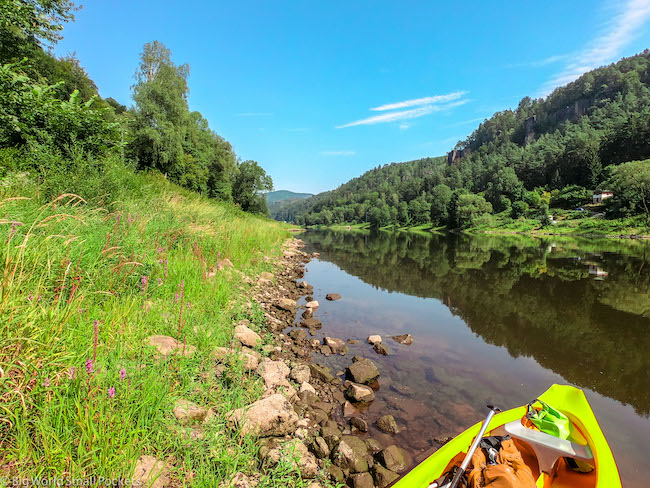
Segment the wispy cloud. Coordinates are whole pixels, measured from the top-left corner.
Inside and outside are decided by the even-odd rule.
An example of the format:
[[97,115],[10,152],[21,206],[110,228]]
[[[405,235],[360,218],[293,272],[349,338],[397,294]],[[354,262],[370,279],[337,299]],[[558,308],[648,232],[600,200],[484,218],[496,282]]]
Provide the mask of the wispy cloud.
[[267,112],[244,112],[240,113],[236,113],[235,116],[238,117],[264,117],[273,115],[273,113]]
[[352,156],[356,154],[356,152],[351,150],[336,150],[332,151],[321,151],[320,154],[326,156]]
[[410,126],[407,122],[403,122],[399,124],[399,129],[402,130],[407,130]]
[[364,125],[370,125],[418,118],[433,113],[448,110],[468,103],[470,100],[467,99],[441,105],[436,105],[432,104],[408,110],[387,113],[362,119],[337,126],[338,129],[343,128]]
[[440,103],[456,100],[463,97],[468,92],[464,91],[456,92],[444,95],[439,95],[407,100],[389,104],[382,105],[378,107],[371,108],[372,111],[383,111],[399,109],[416,106]]
[[561,62],[568,59],[573,55],[567,54],[562,55],[553,55],[542,59],[525,62],[508,64],[507,67],[511,68],[528,67],[536,68],[545,66]]
[[571,57],[571,61],[567,63],[563,69],[543,86],[544,93],[548,93],[556,87],[573,81],[586,72],[613,61],[619,56],[623,48],[633,40],[643,26],[650,18],[650,0],[612,0],[609,5],[613,12],[603,26],[598,36],[582,51]]

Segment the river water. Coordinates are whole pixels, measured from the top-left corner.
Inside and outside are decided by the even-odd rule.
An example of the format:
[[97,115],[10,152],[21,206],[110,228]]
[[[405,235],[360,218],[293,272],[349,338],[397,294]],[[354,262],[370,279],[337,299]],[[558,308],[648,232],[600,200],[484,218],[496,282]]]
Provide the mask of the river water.
[[[345,356],[313,357],[337,371],[345,369],[354,353],[372,359],[381,371],[380,386],[376,399],[363,414],[369,424],[382,415],[392,413],[404,430],[393,438],[372,428],[370,434],[386,445],[394,443],[408,450],[418,462],[436,449],[435,437],[453,436],[485,417],[487,404],[493,403],[504,409],[526,404],[554,383],[571,384],[583,389],[612,448],[625,488],[646,487],[650,476],[650,245],[647,241],[555,238],[538,239],[524,236],[487,236],[431,235],[407,233],[308,231],[301,236],[310,252],[319,252],[321,257],[308,263],[305,279],[314,286],[314,296],[321,304],[315,315],[324,323],[319,335],[361,340]],[[370,334],[381,334],[391,354],[378,356],[365,341]],[[416,341],[411,346],[399,345],[386,336],[410,332]],[[323,296],[333,291],[342,295],[343,299],[329,303]]]

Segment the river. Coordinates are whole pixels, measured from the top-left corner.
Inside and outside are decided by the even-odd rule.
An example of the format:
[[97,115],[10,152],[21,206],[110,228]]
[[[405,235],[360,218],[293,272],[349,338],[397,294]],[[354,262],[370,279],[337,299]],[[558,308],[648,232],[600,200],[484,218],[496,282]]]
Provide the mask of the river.
[[[307,252],[319,252],[321,257],[308,263],[305,279],[315,287],[314,296],[322,304],[315,314],[324,324],[318,335],[360,340],[345,357],[315,355],[314,359],[342,371],[355,353],[372,359],[381,370],[380,389],[364,417],[370,422],[389,412],[404,430],[392,439],[374,429],[369,433],[386,444],[394,443],[408,450],[418,462],[436,449],[435,437],[453,436],[484,417],[489,402],[506,409],[530,402],[554,383],[571,384],[583,389],[614,452],[625,488],[647,486],[650,473],[650,242],[637,240],[547,238],[541,239],[523,236],[478,236],[375,232],[308,231],[300,237],[307,242]],[[378,356],[364,340],[371,334],[381,334],[391,354]],[[404,347],[386,336],[412,333],[414,345]],[[342,295],[342,300],[327,302],[323,296],[333,291]]]

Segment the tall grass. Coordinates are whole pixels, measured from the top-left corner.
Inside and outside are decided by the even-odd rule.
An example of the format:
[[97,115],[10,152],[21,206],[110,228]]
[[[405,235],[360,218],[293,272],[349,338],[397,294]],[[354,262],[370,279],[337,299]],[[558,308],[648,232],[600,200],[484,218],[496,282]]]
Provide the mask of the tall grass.
[[[89,205],[87,195],[65,194],[44,203],[42,183],[13,174],[0,188],[0,254],[3,270],[0,294],[0,476],[47,477],[129,476],[139,455],[150,454],[171,462],[176,485],[212,486],[237,471],[255,469],[255,439],[237,437],[225,428],[224,413],[260,397],[261,381],[244,373],[241,365],[234,363],[220,378],[215,375],[210,353],[217,346],[229,345],[233,321],[247,317],[258,330],[264,319],[262,311],[249,303],[244,292],[247,286],[238,272],[218,268],[219,260],[230,259],[235,269],[253,277],[272,266],[266,257],[277,256],[287,233],[281,225],[243,213],[231,205],[214,203],[167,183],[162,177],[129,173],[128,191],[104,207]],[[174,401],[182,397],[218,411],[216,418],[197,439],[177,423],[171,413]],[[145,342],[148,335],[166,334],[197,348],[196,355],[161,358]],[[262,478],[262,487],[301,483],[286,465],[280,464],[275,475]]]

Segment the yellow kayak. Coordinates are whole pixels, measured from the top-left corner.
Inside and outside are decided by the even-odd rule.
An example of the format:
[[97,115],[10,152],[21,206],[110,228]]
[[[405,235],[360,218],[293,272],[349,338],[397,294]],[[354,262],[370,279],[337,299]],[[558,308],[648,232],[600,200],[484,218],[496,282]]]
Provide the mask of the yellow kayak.
[[[522,406],[496,414],[490,422],[485,436],[509,434],[522,455],[527,466],[531,468],[537,488],[618,488],[622,486],[614,457],[586,398],[582,391],[574,387],[563,385],[554,385],[538,398],[551,405],[568,417],[574,427],[570,438],[562,439],[526,427],[521,423],[527,412],[527,406]],[[394,485],[394,488],[427,488],[435,480],[439,479],[454,466],[460,464],[481,427],[482,423],[478,423],[465,431],[446,444],[416,467]],[[595,468],[589,472],[581,472],[571,469],[564,460],[568,458],[584,462]]]

